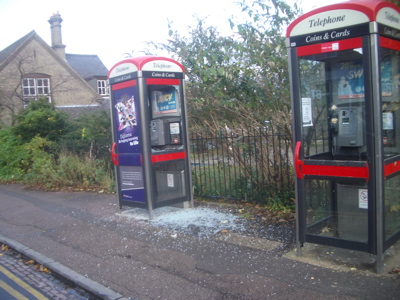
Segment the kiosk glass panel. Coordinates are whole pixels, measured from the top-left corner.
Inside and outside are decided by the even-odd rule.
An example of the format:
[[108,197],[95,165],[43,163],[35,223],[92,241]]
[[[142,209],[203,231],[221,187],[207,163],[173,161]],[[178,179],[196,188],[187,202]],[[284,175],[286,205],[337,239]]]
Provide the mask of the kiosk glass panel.
[[385,219],[384,217],[385,225],[384,223],[385,229],[385,240],[387,240],[394,236],[394,235],[399,233],[400,229],[400,200],[399,195],[400,179],[400,175],[387,179],[384,183],[384,192],[385,196],[384,203],[384,207]]
[[[399,98],[400,94],[399,90],[400,86],[400,54],[398,50],[382,47],[381,48],[381,55],[380,59],[381,69],[381,83],[382,105],[382,140],[385,157],[386,158],[400,154],[399,134],[400,130],[400,105]],[[391,45],[387,45],[393,47],[397,46],[400,47],[400,41]],[[388,40],[383,38],[383,41]]]
[[[382,46],[380,50],[381,75],[382,109],[382,140],[385,164],[385,167],[389,167],[394,166],[398,163],[400,151],[400,136],[399,138],[400,129],[400,42],[381,37],[380,41]],[[400,177],[399,173],[385,172],[386,176],[384,183],[384,212],[385,216],[384,221],[384,226],[385,240],[388,240],[400,232],[400,200],[399,195]]]
[[355,48],[342,51],[327,52],[308,55],[299,57],[300,73],[302,130],[304,158],[309,158],[329,160],[366,160],[365,125],[365,112],[364,77],[362,65],[362,48]]
[[332,233],[330,229],[333,227],[330,225],[332,222],[331,218],[333,213],[332,208],[332,190],[331,192],[332,185],[329,180],[325,180],[305,179],[305,188],[307,192],[305,193],[307,210],[306,220],[307,226],[307,234],[319,234],[331,236]]

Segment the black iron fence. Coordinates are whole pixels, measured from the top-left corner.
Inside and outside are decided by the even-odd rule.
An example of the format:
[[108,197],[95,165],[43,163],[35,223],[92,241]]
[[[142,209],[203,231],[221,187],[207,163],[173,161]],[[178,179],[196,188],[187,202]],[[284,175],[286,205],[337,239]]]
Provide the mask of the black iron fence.
[[94,159],[99,159],[110,160],[110,155],[111,143],[110,139],[88,140],[81,140],[70,139],[66,140],[62,140],[58,142],[58,146],[60,150],[65,150],[80,155],[86,155]]
[[192,168],[194,192],[197,196],[213,198],[244,199],[265,204],[290,205],[291,200],[294,196],[294,184],[291,139],[272,128],[262,128],[249,131],[242,130],[238,131],[224,130],[216,135],[210,135],[199,133],[192,133],[190,137]]
[[[194,194],[201,197],[212,198],[219,198],[245,200],[266,204],[288,205],[294,196],[294,184],[291,140],[273,128],[262,128],[249,131],[234,131],[224,130],[215,135],[196,133],[190,133],[190,146]],[[79,154],[86,155],[96,159],[104,159],[111,162],[110,157],[110,141],[106,140],[97,141],[60,141],[60,147]]]

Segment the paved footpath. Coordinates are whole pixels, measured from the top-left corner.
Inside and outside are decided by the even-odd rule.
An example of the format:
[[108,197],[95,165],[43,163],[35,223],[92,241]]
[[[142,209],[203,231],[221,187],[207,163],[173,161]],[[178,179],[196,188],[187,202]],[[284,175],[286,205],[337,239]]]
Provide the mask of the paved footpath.
[[85,278],[91,280],[93,289],[108,289],[103,299],[118,299],[115,295],[133,299],[301,299],[383,299],[399,299],[400,291],[400,282],[397,277],[376,275],[370,273],[351,271],[337,271],[286,258],[279,253],[272,251],[240,245],[212,237],[204,238],[173,232],[153,225],[149,222],[125,217],[118,213],[117,201],[114,195],[87,193],[44,192],[27,190],[20,185],[0,185],[0,235],[21,245],[28,251],[39,254],[48,259],[44,265],[50,268],[55,267],[61,274],[65,268],[73,273],[72,280],[85,285]]

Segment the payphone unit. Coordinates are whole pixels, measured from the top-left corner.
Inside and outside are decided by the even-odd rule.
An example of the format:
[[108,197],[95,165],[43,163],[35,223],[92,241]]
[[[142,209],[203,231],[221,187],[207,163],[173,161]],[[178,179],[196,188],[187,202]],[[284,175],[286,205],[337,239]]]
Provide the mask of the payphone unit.
[[382,267],[383,252],[400,238],[400,211],[395,208],[400,204],[396,186],[400,185],[400,114],[400,90],[399,85],[400,59],[400,10],[393,4],[379,0],[361,1],[353,0],[322,7],[305,14],[293,22],[287,30],[287,45],[289,54],[293,119],[293,135],[295,144],[294,161],[296,173],[297,227],[297,244],[299,254],[303,243],[309,242],[368,252],[377,255],[377,271]]
[[169,205],[193,206],[193,201],[191,185],[191,176],[186,108],[184,93],[184,70],[182,65],[173,60],[161,57],[146,56],[124,60],[118,63],[109,72],[113,134],[112,158],[115,165],[118,196],[120,205],[148,208],[151,220],[154,208]]

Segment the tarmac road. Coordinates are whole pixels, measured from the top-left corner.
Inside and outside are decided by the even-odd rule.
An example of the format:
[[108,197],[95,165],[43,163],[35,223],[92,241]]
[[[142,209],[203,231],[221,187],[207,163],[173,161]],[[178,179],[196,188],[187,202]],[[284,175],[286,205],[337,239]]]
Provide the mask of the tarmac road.
[[[14,241],[19,246],[49,259],[44,265],[56,265],[61,274],[65,268],[81,276],[72,276],[76,283],[85,285],[85,277],[95,283],[91,288],[100,292],[107,288],[110,294],[134,299],[383,299],[399,299],[400,291],[400,282],[397,277],[377,275],[365,272],[338,271],[286,258],[282,254],[273,250],[275,244],[264,240],[266,247],[254,247],[250,244],[236,243],[241,238],[232,234],[232,239],[221,239],[218,235],[203,238],[177,232],[155,226],[150,222],[122,216],[120,212],[114,195],[82,192],[75,193],[31,191],[20,185],[0,185],[0,234],[6,239]],[[112,299],[105,295],[103,299]]]

